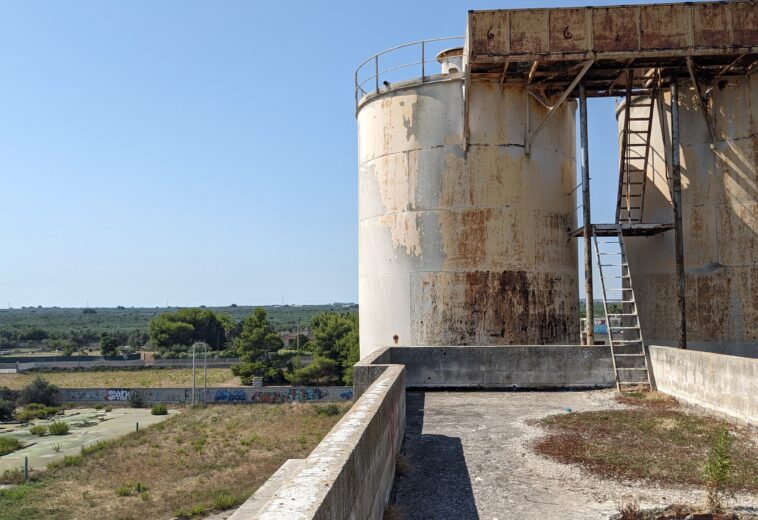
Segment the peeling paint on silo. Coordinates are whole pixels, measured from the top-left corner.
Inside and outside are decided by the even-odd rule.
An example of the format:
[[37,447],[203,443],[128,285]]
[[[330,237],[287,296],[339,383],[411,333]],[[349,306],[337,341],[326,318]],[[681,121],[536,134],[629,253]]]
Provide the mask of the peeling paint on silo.
[[[471,138],[468,150],[464,152],[462,80],[452,79],[391,91],[367,101],[359,110],[359,288],[361,355],[393,343],[396,335],[400,346],[576,343],[578,332],[577,259],[575,245],[567,239],[567,229],[574,227],[575,194],[569,195],[575,179],[575,138],[574,103],[564,104],[535,142],[531,156],[524,155],[525,90],[482,83],[471,84],[469,121]],[[533,102],[531,106],[533,120],[544,116],[544,108]]]
[[[758,73],[748,77],[732,78],[715,86],[709,101],[716,141],[713,145],[694,91],[683,83],[680,93],[683,222],[688,333],[688,341],[696,346],[714,346],[739,343],[758,348],[758,180],[755,172],[758,155]],[[673,232],[650,238],[629,238],[627,248],[643,333],[648,343],[675,344],[678,337],[673,244]],[[670,222],[672,211],[662,158],[670,155],[664,144],[657,115],[653,127],[651,164],[648,169],[643,222]],[[667,94],[664,101],[665,114],[670,117],[670,98]]]

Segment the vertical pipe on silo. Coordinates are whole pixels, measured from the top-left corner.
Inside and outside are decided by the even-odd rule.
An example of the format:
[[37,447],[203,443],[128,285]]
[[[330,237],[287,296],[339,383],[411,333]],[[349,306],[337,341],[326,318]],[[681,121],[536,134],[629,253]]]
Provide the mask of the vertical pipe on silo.
[[671,98],[672,130],[672,186],[675,238],[675,255],[676,273],[678,282],[677,301],[680,314],[680,329],[679,348],[687,349],[686,322],[685,279],[684,266],[683,233],[682,216],[680,148],[680,142],[678,86],[676,82],[676,78],[672,78],[670,86]]
[[591,222],[590,187],[587,123],[587,108],[585,85],[581,82],[579,86],[580,102],[580,132],[582,161],[581,165],[582,175],[582,196],[584,235],[585,294],[586,336],[587,345],[594,345],[594,305],[593,290],[591,237],[592,233]]

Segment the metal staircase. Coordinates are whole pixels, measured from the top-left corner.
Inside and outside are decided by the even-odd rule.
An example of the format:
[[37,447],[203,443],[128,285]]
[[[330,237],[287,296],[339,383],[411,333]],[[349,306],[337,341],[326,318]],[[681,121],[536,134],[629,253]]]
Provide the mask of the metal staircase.
[[[632,288],[631,277],[624,244],[622,225],[616,223],[616,234],[608,233],[608,226],[604,226],[600,242],[594,225],[593,232],[597,264],[599,268],[602,287],[604,309],[607,321],[608,333],[617,388],[620,392],[625,388],[641,385],[652,387],[634,292]],[[611,310],[610,305],[619,305]]]
[[648,96],[633,97],[627,95],[624,110],[624,127],[620,137],[620,153],[619,184],[616,217],[616,222],[633,224],[642,222],[647,168],[649,156],[655,94]]

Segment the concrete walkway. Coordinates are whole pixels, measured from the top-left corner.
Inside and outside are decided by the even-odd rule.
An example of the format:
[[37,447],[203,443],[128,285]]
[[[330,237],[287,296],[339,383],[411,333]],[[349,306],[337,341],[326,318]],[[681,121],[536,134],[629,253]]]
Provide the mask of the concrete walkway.
[[[20,425],[4,425],[0,433],[18,438],[27,447],[4,456],[0,457],[0,472],[13,468],[22,468],[25,456],[29,456],[29,465],[31,469],[42,469],[50,462],[61,459],[67,455],[79,455],[82,446],[128,434],[136,429],[136,422],[142,428],[162,421],[179,411],[170,409],[169,415],[160,416],[152,415],[150,408],[115,408],[109,412],[87,408],[66,410],[64,416],[56,416],[54,420],[68,422],[71,428],[69,434],[61,436],[50,436],[39,437],[29,433],[29,428],[33,424]],[[53,421],[37,420],[34,424],[48,424]],[[55,452],[52,445],[60,445],[60,450]]]
[[[530,445],[542,432],[529,421],[550,415],[595,410],[622,407],[614,401],[612,391],[554,392],[407,392],[407,424],[400,470],[395,482],[389,518],[407,520],[431,520],[591,519],[606,519],[617,510],[617,506],[625,497],[636,496],[643,507],[655,507],[678,502],[701,503],[704,497],[703,491],[695,489],[667,489],[636,482],[627,484],[600,480],[576,467],[556,463],[532,453]],[[736,505],[756,505],[756,497],[738,495]]]

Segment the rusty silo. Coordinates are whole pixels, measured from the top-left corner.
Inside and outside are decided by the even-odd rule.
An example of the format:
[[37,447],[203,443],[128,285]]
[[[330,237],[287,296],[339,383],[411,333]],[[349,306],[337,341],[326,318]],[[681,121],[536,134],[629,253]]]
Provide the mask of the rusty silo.
[[[683,231],[688,343],[693,348],[747,355],[758,348],[758,184],[755,167],[758,156],[758,73],[747,76],[730,77],[715,82],[708,94],[705,118],[699,97],[688,78],[682,78],[678,97],[681,134]],[[677,286],[673,250],[673,234],[668,233],[653,237],[630,238],[628,248],[642,326],[649,344],[676,344],[678,336],[678,313],[675,305]],[[656,103],[642,217],[643,222],[666,222],[671,220],[671,197],[665,158],[670,155],[670,95],[667,91]],[[632,108],[630,119],[644,110]],[[623,110],[618,122],[623,128]],[[663,99],[663,117],[659,116]]]
[[[367,88],[358,92],[357,114],[359,141],[359,286],[361,357],[386,345],[485,345],[577,343],[579,330],[576,245],[567,239],[567,229],[575,229],[575,101],[562,104],[533,143],[530,155],[525,155],[524,128],[528,126],[526,107],[529,103],[533,123],[546,109],[526,93],[524,86],[472,83],[469,95],[464,97],[464,78],[455,59],[461,53],[449,50],[439,56],[444,72],[390,85],[370,76]],[[464,110],[468,111],[468,128],[464,128]],[[367,61],[373,73],[375,63]]]

